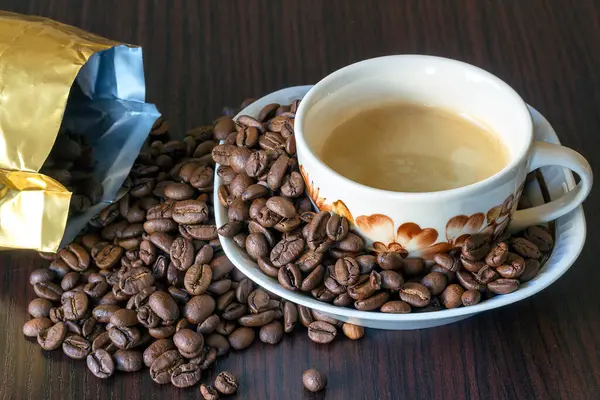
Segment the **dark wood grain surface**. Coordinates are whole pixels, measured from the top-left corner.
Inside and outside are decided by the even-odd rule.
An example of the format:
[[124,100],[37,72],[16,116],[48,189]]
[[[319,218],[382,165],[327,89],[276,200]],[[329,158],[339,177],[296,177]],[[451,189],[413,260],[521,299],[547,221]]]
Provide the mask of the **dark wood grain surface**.
[[[1,0],[0,9],[50,17],[114,39],[144,46],[148,99],[159,107],[178,131],[212,120],[224,105],[237,105],[243,97],[262,95],[282,87],[315,82],[327,74],[352,62],[380,55],[403,53],[430,54],[455,58],[483,67],[508,82],[531,104],[547,116],[565,144],[583,153],[595,167],[600,161],[600,1],[596,0],[279,0],[139,0]],[[341,339],[328,347],[312,344],[300,331],[275,347],[255,343],[249,350],[218,361],[217,370],[228,368],[241,378],[239,399],[560,399],[600,399],[600,267],[596,253],[600,237],[599,189],[595,189],[585,205],[588,223],[587,245],[573,268],[550,288],[529,300],[452,325],[428,330],[404,332],[369,331],[359,343]],[[27,318],[26,305],[35,296],[28,283],[29,271],[44,264],[34,253],[3,251],[0,255],[0,399],[200,399],[198,388],[183,390],[153,384],[147,372],[120,374],[107,381],[96,380],[85,368],[85,363],[69,360],[60,352],[43,352],[36,343],[26,340],[20,331]],[[301,388],[301,373],[314,365],[330,378],[325,394],[310,395]]]

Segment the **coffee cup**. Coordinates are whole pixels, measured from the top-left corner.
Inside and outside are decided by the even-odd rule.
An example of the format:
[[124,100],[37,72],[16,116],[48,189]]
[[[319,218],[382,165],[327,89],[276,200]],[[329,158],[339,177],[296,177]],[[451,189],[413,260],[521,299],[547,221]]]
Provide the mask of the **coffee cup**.
[[[415,55],[397,55],[366,60],[338,70],[317,83],[306,95],[300,105],[295,120],[295,131],[298,162],[309,195],[316,208],[334,212],[346,217],[371,248],[378,252],[397,251],[409,256],[430,258],[435,254],[459,246],[471,235],[480,234],[496,238],[506,230],[516,230],[557,219],[580,205],[588,195],[592,187],[593,175],[589,164],[578,152],[560,145],[534,141],[534,125],[527,105],[511,87],[495,76],[479,68],[462,62],[438,57]],[[384,101],[402,101],[453,110],[483,122],[495,132],[507,148],[507,164],[498,172],[480,181],[452,189],[426,192],[399,192],[370,187],[347,178],[324,163],[320,156],[328,135],[340,122],[372,104]],[[549,164],[565,167],[579,175],[581,181],[574,189],[543,205],[517,211],[517,205],[525,184],[527,173]],[[370,159],[355,159],[358,166],[368,164]]]

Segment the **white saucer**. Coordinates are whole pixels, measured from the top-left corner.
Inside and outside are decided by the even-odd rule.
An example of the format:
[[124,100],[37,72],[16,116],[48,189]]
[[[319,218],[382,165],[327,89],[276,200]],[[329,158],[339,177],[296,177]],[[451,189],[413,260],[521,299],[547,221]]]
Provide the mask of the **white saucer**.
[[[575,210],[555,221],[556,237],[554,251],[536,278],[522,285],[516,292],[506,295],[498,296],[474,306],[434,312],[403,314],[388,314],[377,312],[369,312],[340,307],[318,301],[308,295],[287,290],[280,286],[276,279],[271,278],[262,273],[257,264],[229,238],[220,237],[223,250],[232,262],[249,278],[266,289],[288,300],[323,312],[338,320],[373,328],[399,330],[420,329],[444,325],[467,318],[481,312],[511,304],[534,295],[549,286],[566,272],[573,264],[582,250],[586,236],[586,224],[583,209],[580,205]],[[255,117],[264,106],[270,103],[289,104],[294,100],[302,98],[312,86],[300,86],[283,89],[261,98],[243,110],[238,115],[249,115]],[[575,181],[571,172],[562,167],[542,167],[542,173],[551,199],[557,198],[566,191],[575,187]],[[553,143],[560,143],[555,132],[547,120],[538,112],[530,106],[535,126],[535,140]],[[221,226],[227,222],[227,210],[219,203],[217,192],[222,180],[215,174],[214,198],[216,226]],[[530,200],[533,205],[544,204],[541,188],[536,184],[528,184],[524,193]]]

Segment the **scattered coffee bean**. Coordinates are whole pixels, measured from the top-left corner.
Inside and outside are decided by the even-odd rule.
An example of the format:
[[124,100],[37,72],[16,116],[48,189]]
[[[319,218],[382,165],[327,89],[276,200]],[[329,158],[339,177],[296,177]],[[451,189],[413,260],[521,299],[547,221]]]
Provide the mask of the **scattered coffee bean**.
[[364,335],[364,328],[361,326],[355,325],[348,323],[344,323],[342,327],[342,329],[345,335],[349,338],[353,340],[361,339]]
[[324,390],[327,384],[327,380],[326,376],[322,374],[322,373],[315,369],[309,369],[304,372],[302,376],[302,381],[305,388],[311,392],[318,392]]

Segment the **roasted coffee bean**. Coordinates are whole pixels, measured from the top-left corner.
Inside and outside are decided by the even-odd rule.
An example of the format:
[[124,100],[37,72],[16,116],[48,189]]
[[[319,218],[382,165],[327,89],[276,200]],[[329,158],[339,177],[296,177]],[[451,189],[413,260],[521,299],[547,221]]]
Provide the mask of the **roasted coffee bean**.
[[512,279],[517,278],[524,272],[525,268],[525,261],[522,257],[517,254],[509,252],[506,260],[504,264],[496,268],[496,270],[503,278],[507,278]]
[[356,234],[349,232],[345,238],[341,241],[337,242],[333,242],[332,246],[337,249],[347,252],[354,253],[361,251],[364,247],[364,240]]
[[228,217],[229,221],[241,221],[239,222],[245,221],[249,219],[249,205],[240,198],[236,198],[229,204],[228,213]]
[[248,302],[248,297],[253,290],[253,283],[250,279],[246,278],[245,278],[240,281],[238,286],[236,289],[235,294],[237,301],[244,304]]
[[181,237],[177,237],[173,242],[170,249],[171,262],[173,263],[176,268],[182,271],[186,271],[192,265],[194,261],[195,255],[194,249],[192,241]]
[[215,388],[221,393],[226,395],[230,395],[235,393],[238,389],[238,385],[237,378],[231,373],[227,371],[223,371],[218,374],[215,380]]
[[216,295],[221,295],[229,291],[232,287],[232,281],[229,279],[223,279],[216,281],[212,281],[207,290],[209,292]]
[[75,359],[82,359],[86,358],[91,351],[91,344],[84,338],[78,335],[71,335],[66,337],[62,345],[63,352],[69,357]]
[[526,258],[537,259],[541,256],[541,252],[535,244],[528,240],[524,238],[514,238],[511,243],[512,249],[519,255]]
[[185,275],[184,282],[184,286],[188,293],[192,295],[199,295],[205,293],[209,286],[211,282],[212,278],[212,271],[211,267],[207,264],[202,265],[198,264],[194,264],[187,270]]
[[496,294],[507,294],[511,293],[515,291],[519,288],[519,281],[516,279],[510,279],[500,278],[496,280],[488,283],[487,286],[488,290]]
[[122,274],[119,281],[119,288],[127,295],[135,295],[144,289],[153,285],[155,281],[155,278],[150,269],[143,267],[138,267],[136,268],[131,268]]
[[194,195],[194,187],[186,183],[171,183],[164,188],[164,196],[170,199],[177,200],[187,200],[191,199]]
[[392,290],[399,290],[402,286],[404,284],[404,280],[401,274],[398,272],[390,270],[384,270],[379,273],[381,280],[381,287],[385,289]]
[[272,277],[273,278],[277,278],[278,276],[279,268],[274,267],[268,258],[264,257],[262,257],[258,259],[257,263],[261,271],[268,276]]
[[193,328],[193,325],[185,318],[181,318],[175,325],[175,329],[176,333],[184,329],[189,329]]
[[345,258],[337,260],[337,261],[333,270],[332,278],[334,278],[340,285],[349,286],[354,285],[358,280],[360,272],[360,268],[357,262],[352,258]]
[[[55,280],[57,276],[55,272],[49,269],[44,268],[40,268],[35,270],[31,272],[29,279],[30,285],[34,285],[39,282],[51,282]],[[80,275],[76,272],[68,272],[65,276],[72,274]]]
[[110,354],[118,349],[114,345],[110,339],[109,335],[110,334],[106,331],[99,334],[92,342],[92,351],[99,349],[107,350]]
[[166,321],[176,321],[179,317],[179,309],[175,301],[168,293],[161,291],[154,291],[150,296],[148,300],[148,304],[152,310],[161,320]]
[[269,253],[269,245],[264,235],[261,233],[255,232],[257,233],[251,233],[246,237],[245,248],[248,254],[253,260],[257,260],[262,257],[266,257]]
[[219,399],[219,395],[217,390],[213,387],[212,386],[208,386],[203,383],[203,384],[200,385],[200,390],[201,394],[205,400],[217,400]]
[[279,242],[273,248],[270,254],[270,259],[275,267],[281,267],[295,261],[303,251],[305,243],[303,237],[290,236],[285,237]]
[[471,306],[477,304],[481,301],[481,292],[478,290],[469,289],[471,290],[467,290],[462,294],[461,299],[463,305],[466,306]]
[[40,332],[53,326],[54,324],[50,319],[43,317],[39,317],[30,320],[25,323],[23,327],[23,334],[28,337],[37,337]]
[[229,291],[220,296],[216,299],[216,308],[218,311],[222,311],[230,305],[235,299],[235,290],[229,290]]
[[294,205],[288,198],[279,196],[275,196],[268,199],[265,205],[268,209],[280,216],[286,218],[292,218],[296,216],[296,210]]
[[348,293],[351,298],[355,300],[362,300],[367,298],[374,294],[376,290],[372,286],[368,275],[361,275],[358,281],[355,285],[348,287]]
[[301,305],[297,305],[298,315],[298,319],[303,326],[307,328],[314,320],[311,310],[307,307]]
[[34,318],[45,318],[49,316],[50,310],[53,306],[49,300],[41,298],[35,298],[29,303],[28,307],[28,311],[30,315]]
[[189,359],[197,357],[201,352],[204,345],[204,339],[202,335],[190,329],[182,329],[174,334],[173,338],[173,342],[181,354],[185,357]]
[[255,332],[252,328],[246,327],[241,327],[236,329],[229,335],[228,339],[230,344],[233,349],[238,350],[243,350],[251,345],[255,338]]
[[183,316],[187,318],[192,324],[200,324],[214,312],[216,304],[214,299],[210,295],[203,294],[203,295],[194,296],[190,300],[183,308]]
[[59,301],[63,293],[61,287],[54,283],[49,281],[41,281],[34,284],[33,287],[35,292],[38,297],[57,302]]
[[115,369],[120,371],[129,372],[133,372],[141,370],[143,366],[143,357],[141,352],[136,350],[130,350],[118,349],[113,355],[113,360],[115,365]]
[[437,272],[431,272],[421,279],[420,283],[424,286],[430,291],[432,295],[438,295],[443,292],[446,287],[448,283],[447,277],[443,273]]
[[547,252],[551,251],[554,245],[554,241],[548,229],[542,226],[533,226],[526,229],[524,233],[525,238],[538,247],[538,250],[542,252]]
[[360,268],[360,274],[369,274],[377,265],[377,259],[375,256],[371,255],[361,255],[356,257],[355,258],[355,262],[356,261]]
[[481,291],[485,290],[486,286],[477,281],[473,275],[469,272],[461,270],[456,273],[457,279],[460,284],[467,290],[474,290]]
[[86,294],[81,292],[70,291],[64,293],[61,298],[61,302],[64,314],[64,318],[67,320],[80,320],[88,310],[89,300],[88,296]]
[[214,251],[212,247],[213,246],[207,245],[202,246],[198,252],[197,253],[195,258],[194,263],[199,264],[206,264],[210,263],[213,258]]
[[200,381],[201,377],[202,370],[199,364],[191,363],[187,363],[179,366],[172,371],[171,378],[171,382],[175,387],[182,388],[190,387],[196,385]]
[[178,227],[177,223],[171,219],[167,218],[156,219],[148,220],[143,224],[143,228],[146,233],[151,234],[158,232],[170,232],[176,230]]
[[383,304],[387,302],[389,298],[389,292],[381,292],[365,299],[361,300],[357,300],[354,304],[356,309],[363,311],[369,311],[374,310],[380,308]]
[[394,313],[398,314],[409,313],[411,312],[411,306],[407,303],[403,301],[396,300],[394,301],[389,301],[381,306],[380,311],[384,313]]
[[226,336],[228,336],[238,327],[236,322],[232,321],[221,320],[217,325],[215,331],[220,334]]
[[434,261],[439,265],[445,269],[452,272],[456,272],[460,269],[462,265],[459,259],[448,254],[443,253],[439,253],[434,255]]
[[129,349],[134,347],[138,345],[141,340],[141,334],[137,327],[114,327],[109,330],[109,336],[111,340],[116,347],[120,349]]
[[250,177],[257,177],[263,175],[267,171],[268,163],[268,156],[266,152],[262,150],[260,150],[252,153],[246,162],[244,170],[246,174]]
[[110,244],[107,244],[98,252],[94,258],[95,264],[101,269],[108,269],[113,267],[121,258],[123,256],[124,250],[122,247]]
[[347,337],[352,340],[357,340],[363,337],[364,335],[364,328],[361,326],[355,325],[348,323],[344,323],[342,327],[343,332],[346,336]]
[[160,339],[155,341],[146,348],[143,353],[143,362],[147,367],[151,367],[151,366],[155,360],[167,351],[176,349],[172,339]]
[[494,269],[486,265],[482,268],[476,273],[474,275],[475,279],[480,283],[485,285],[494,280],[498,277],[498,275]]
[[231,118],[227,117],[222,117],[217,122],[214,127],[214,135],[217,140],[224,140],[230,133],[235,131],[235,123]]
[[49,270],[56,274],[57,279],[62,279],[67,273],[71,271],[69,267],[67,266],[65,262],[60,259],[56,259],[52,261],[48,267],[48,271]]
[[311,290],[311,295],[316,299],[323,302],[332,302],[336,296],[336,294],[335,294],[329,290],[323,285]]
[[425,271],[425,261],[421,258],[410,257],[412,258],[404,258],[402,265],[402,271],[405,275],[410,276],[415,276],[423,274]]
[[526,282],[532,279],[538,275],[541,265],[539,261],[535,259],[528,259],[525,261],[525,265],[523,273],[519,277],[520,282]]
[[236,199],[241,197],[244,192],[247,188],[256,183],[254,179],[250,177],[245,174],[238,174],[232,181],[229,186],[230,194]]
[[300,271],[296,265],[292,264],[288,264],[283,267],[279,269],[278,276],[278,280],[281,286],[289,290],[294,291],[298,291],[302,282],[302,276]]
[[227,354],[230,350],[230,346],[229,342],[226,337],[217,333],[212,333],[206,337],[205,344],[217,350],[217,356],[223,356]]
[[128,301],[126,308],[131,309],[139,309],[144,306],[147,305],[151,294],[157,290],[154,286],[150,286],[143,289],[137,294],[131,297]]
[[260,327],[270,323],[277,317],[278,313],[274,310],[266,311],[254,314],[254,313],[242,316],[238,319],[238,323],[242,326],[253,327]]
[[317,265],[317,267],[312,270],[302,281],[299,289],[305,292],[310,291],[322,284],[324,279],[325,273],[325,268],[321,265]]
[[86,360],[88,368],[92,373],[95,376],[101,379],[105,379],[113,375],[115,370],[115,365],[111,355],[107,351],[100,348],[95,350],[87,356]]
[[61,346],[67,334],[68,330],[66,326],[63,322],[59,322],[47,328],[39,330],[37,337],[37,340],[40,346],[45,350],[54,350]]
[[243,147],[237,147],[231,151],[228,162],[231,168],[237,173],[245,173],[245,165],[249,158],[252,153],[252,151],[247,148]]
[[[492,267],[498,267],[505,262],[509,252],[507,244],[503,242],[499,242],[492,248],[485,258],[485,263]],[[470,269],[468,270],[472,272],[477,272]]]
[[446,288],[441,295],[441,300],[443,305],[448,309],[454,308],[458,307],[462,305],[462,297],[464,290],[460,285],[454,284],[449,284]]
[[431,300],[431,293],[424,285],[417,283],[412,282],[408,282],[403,285],[399,292],[400,299],[414,307],[424,307],[428,305]]
[[105,295],[110,288],[110,285],[104,280],[100,280],[98,281],[91,282],[85,285],[83,289],[84,293],[93,299],[97,300]]
[[175,325],[169,325],[167,326],[161,326],[154,328],[149,328],[147,332],[151,335],[150,336],[156,339],[162,339],[170,337],[176,333],[176,330]]
[[72,270],[80,272],[86,270],[90,265],[90,256],[88,252],[80,245],[76,243],[71,243],[65,248],[59,251],[57,255],[69,266]]
[[315,369],[309,369],[304,372],[302,378],[303,384],[306,389],[311,392],[319,392],[325,389],[327,383],[327,379],[325,375]]
[[152,379],[159,384],[165,384],[171,382],[171,375],[180,365],[184,364],[184,360],[177,350],[168,350],[159,356],[152,364],[150,368],[150,374]]
[[222,312],[221,317],[226,320],[235,320],[239,318],[247,313],[247,306],[236,302],[233,302],[227,306]]
[[401,254],[397,252],[386,252],[377,254],[377,262],[382,269],[387,270],[397,270],[401,269],[404,263],[404,260]]
[[270,297],[268,293],[261,288],[258,288],[251,292],[248,296],[247,302],[249,307],[250,311],[254,313],[258,313],[267,310],[269,306],[270,301]]
[[128,309],[119,309],[112,314],[109,320],[110,323],[117,327],[130,327],[136,325],[138,322],[138,317],[136,312],[132,310]]
[[480,260],[484,258],[488,253],[490,249],[489,238],[488,236],[481,234],[475,234],[468,237],[464,242],[461,251],[461,255],[466,258],[470,260]]
[[49,317],[52,322],[55,323],[61,322],[65,320],[64,313],[64,311],[62,307],[52,307],[49,313]]
[[197,328],[197,332],[202,334],[204,335],[208,335],[214,332],[220,322],[220,319],[218,315],[214,314],[213,314],[200,324],[199,324]]
[[71,321],[66,321],[65,324],[69,333],[67,334],[72,334],[81,335],[81,327],[77,322]]
[[234,264],[224,255],[219,256],[214,258],[210,263],[213,273],[213,280],[217,280],[221,279],[235,268]]
[[329,343],[334,340],[337,334],[337,330],[335,326],[329,323],[322,321],[313,321],[308,327],[308,336],[313,342],[321,344],[325,344]]

